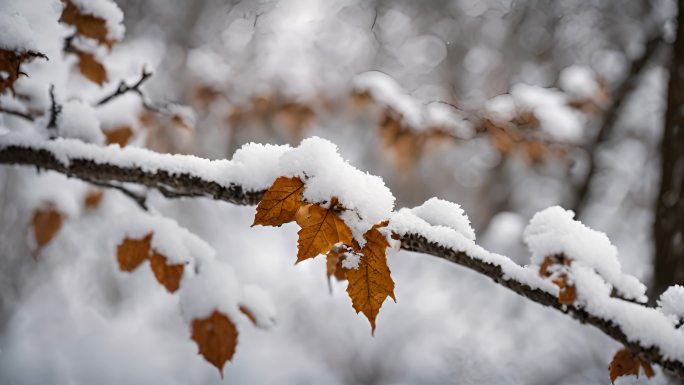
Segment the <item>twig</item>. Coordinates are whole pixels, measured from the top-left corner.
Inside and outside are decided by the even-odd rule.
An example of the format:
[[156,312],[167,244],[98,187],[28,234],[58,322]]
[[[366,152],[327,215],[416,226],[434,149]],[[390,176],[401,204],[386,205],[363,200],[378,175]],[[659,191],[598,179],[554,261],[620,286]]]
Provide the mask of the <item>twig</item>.
[[54,84],[51,84],[49,90],[49,94],[51,102],[50,113],[49,121],[47,127],[50,132],[50,138],[53,139],[58,135],[56,135],[57,121],[59,116],[62,112],[62,106],[56,102],[54,90]]
[[32,122],[36,119],[35,118],[29,114],[18,111],[5,108],[0,106],[0,113],[4,113],[10,115],[17,116]]
[[94,185],[106,188],[112,188],[118,190],[128,197],[132,199],[140,208],[146,211],[150,211],[146,203],[146,198],[144,195],[138,194],[126,188],[120,184],[87,179],[84,178],[83,180]]
[[375,12],[372,24],[370,28],[371,31],[373,31],[377,21],[378,15],[378,11],[376,6],[375,11]]
[[100,106],[105,104],[118,97],[128,92],[133,92],[139,95],[145,105],[147,102],[145,96],[140,88],[152,75],[152,73],[147,71],[144,66],[142,70],[141,76],[134,84],[128,85],[125,81],[121,80],[116,90],[111,94],[105,97],[96,103],[96,106]]

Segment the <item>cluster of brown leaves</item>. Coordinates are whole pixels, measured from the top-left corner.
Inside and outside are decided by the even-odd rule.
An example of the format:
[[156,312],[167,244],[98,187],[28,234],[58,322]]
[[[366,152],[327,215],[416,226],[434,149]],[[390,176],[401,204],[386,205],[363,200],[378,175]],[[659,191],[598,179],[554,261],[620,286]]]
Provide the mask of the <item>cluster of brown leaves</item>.
[[481,131],[485,133],[493,147],[501,154],[505,156],[509,156],[515,153],[522,154],[525,160],[530,164],[539,164],[549,157],[559,158],[567,154],[568,146],[560,143],[555,143],[551,138],[545,137],[539,128],[540,124],[538,119],[532,111],[524,110],[519,112],[512,120],[508,121],[497,120],[492,117],[486,117],[483,121]]
[[384,147],[390,154],[395,166],[399,170],[410,170],[417,161],[438,146],[447,143],[453,143],[455,138],[444,129],[440,127],[431,127],[420,131],[407,127],[400,114],[390,108],[386,108],[382,116],[379,131]]
[[[386,250],[390,246],[385,236],[379,229],[388,226],[386,222],[375,225],[364,234],[365,243],[362,248],[354,239],[350,228],[338,215],[346,209],[340,205],[335,197],[331,197],[328,207],[303,201],[304,183],[299,177],[279,177],[267,191],[258,205],[253,225],[276,226],[295,221],[301,228],[298,234],[298,244],[297,263],[323,254],[327,256],[327,275],[335,275],[339,280],[344,275],[348,282],[347,290],[355,310],[364,314],[369,319],[373,332],[376,318],[380,308],[387,297],[394,299],[394,284],[387,265]],[[341,263],[344,256],[350,253],[359,256],[359,263],[357,269],[344,269]]]
[[[217,368],[223,378],[223,368],[226,362],[231,360],[235,352],[238,338],[238,331],[235,325],[227,315],[215,310],[211,315],[202,319],[194,319],[191,324],[191,338],[198,344],[198,352],[209,362]],[[170,263],[165,256],[151,246],[153,231],[141,238],[124,238],[117,247],[117,260],[121,271],[131,272],[138,268],[144,261],[149,260],[151,269],[158,282],[165,287],[168,292],[173,293],[179,289],[184,270],[184,265]],[[239,310],[255,325],[257,324],[256,318],[247,306],[242,305]]]
[[613,383],[619,376],[625,376],[634,375],[638,377],[642,368],[647,378],[652,378],[655,374],[649,362],[638,355],[634,354],[629,348],[625,347],[616,353],[609,366],[609,371],[611,383]]
[[438,126],[419,129],[409,126],[400,112],[373,99],[372,95],[367,91],[353,91],[350,97],[351,105],[356,109],[372,109],[379,110],[380,116],[378,131],[383,144],[383,148],[387,151],[394,165],[398,170],[405,171],[411,170],[418,160],[441,145],[452,143],[458,139],[446,129]]
[[245,103],[233,104],[226,95],[212,86],[204,85],[199,85],[192,90],[191,99],[195,107],[204,111],[208,111],[210,106],[217,102],[232,105],[232,109],[225,117],[225,122],[229,125],[231,130],[238,130],[248,127],[255,126],[268,129],[283,129],[293,143],[302,139],[304,130],[312,124],[316,116],[313,102],[296,101],[275,93],[267,93],[254,96]]
[[[117,42],[109,37],[106,20],[96,16],[86,13],[69,0],[64,0],[64,8],[59,22],[75,27],[76,35],[82,37],[95,40],[98,44],[103,46],[110,50]],[[75,47],[67,41],[65,48],[66,52],[74,53],[78,58],[78,68],[82,75],[91,81],[99,85],[104,84],[108,79],[108,75],[105,67],[92,52],[87,52]]]
[[294,101],[289,101],[277,95],[266,94],[264,95],[253,97],[249,103],[234,107],[230,114],[227,116],[227,120],[233,128],[246,126],[254,123],[258,123],[265,127],[275,126],[285,128],[294,142],[301,139],[304,129],[310,126],[316,117],[312,106],[306,103]]
[[151,231],[145,237],[137,239],[133,238],[125,238],[117,247],[117,259],[121,270],[127,272],[131,272],[140,266],[145,260],[149,260],[151,269],[157,280],[161,284],[171,293],[178,290],[183,273],[184,265],[170,263],[164,255],[151,247],[151,242],[153,234]]
[[559,287],[559,304],[573,304],[576,298],[576,288],[573,284],[569,284],[568,268],[571,264],[573,260],[567,258],[564,254],[547,256],[540,267],[539,272],[540,276],[547,278],[551,278],[554,284]]
[[7,50],[0,48],[0,73],[4,73],[0,78],[0,94],[2,94],[9,89],[13,96],[15,93],[14,84],[21,75],[26,75],[20,68],[22,64],[30,61],[35,58],[41,58],[48,59],[45,55],[41,53],[30,51],[20,52]]

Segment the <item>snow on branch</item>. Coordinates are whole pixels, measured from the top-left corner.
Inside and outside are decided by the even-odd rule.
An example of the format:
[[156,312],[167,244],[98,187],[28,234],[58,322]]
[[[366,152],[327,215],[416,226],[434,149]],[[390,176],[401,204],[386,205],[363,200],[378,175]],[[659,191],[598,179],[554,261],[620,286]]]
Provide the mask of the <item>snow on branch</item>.
[[[357,239],[359,230],[381,219],[390,219],[387,227],[399,240],[402,249],[431,255],[466,267],[490,278],[495,282],[537,303],[554,308],[584,323],[592,325],[646,359],[684,379],[684,334],[677,327],[680,320],[658,309],[642,305],[644,286],[634,278],[621,272],[615,249],[605,236],[573,220],[573,213],[554,206],[537,214],[524,233],[533,254],[532,266],[520,266],[507,257],[489,252],[476,244],[468,220],[458,205],[434,199],[417,208],[392,211],[393,197],[380,179],[354,169],[339,156],[334,145],[319,138],[306,139],[299,147],[248,144],[236,152],[232,160],[208,160],[192,156],[161,154],[138,148],[103,147],[70,139],[40,140],[12,134],[0,135],[0,163],[35,166],[40,169],[51,170],[90,182],[107,183],[134,183],[157,189],[167,197],[206,197],[241,205],[256,205],[277,177],[307,177],[304,198],[311,202],[321,202],[322,197],[333,196],[349,211],[349,218],[343,217]],[[562,301],[562,291],[570,287],[574,290],[568,301]],[[332,171],[344,173],[343,183],[333,179]]]

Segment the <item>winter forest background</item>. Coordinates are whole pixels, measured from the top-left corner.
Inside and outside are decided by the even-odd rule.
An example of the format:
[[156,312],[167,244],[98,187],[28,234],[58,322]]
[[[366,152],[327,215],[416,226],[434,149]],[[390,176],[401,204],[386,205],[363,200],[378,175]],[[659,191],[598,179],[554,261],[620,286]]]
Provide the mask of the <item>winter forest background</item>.
[[[297,229],[292,223],[281,227],[252,226],[255,208],[203,197],[171,197],[174,193],[104,176],[96,169],[91,178],[46,170],[39,157],[13,158],[11,148],[48,149],[61,161],[74,151],[98,162],[140,162],[154,172],[165,168],[216,180],[240,180],[246,189],[265,190],[279,174],[269,169],[283,152],[306,178],[324,172],[343,203],[354,204],[361,223],[365,214],[419,206],[433,197],[458,203],[469,218],[445,202],[410,211],[431,227],[453,227],[469,246],[473,229],[477,245],[535,269],[532,278],[510,275],[557,295],[559,289],[536,274],[551,249],[567,254],[603,281],[595,287],[580,279],[586,270],[569,270],[578,294],[569,304],[615,321],[644,349],[655,345],[666,360],[684,363],[684,335],[677,329],[684,314],[684,289],[672,288],[670,298],[657,299],[669,286],[684,283],[684,37],[676,0],[584,1],[432,0],[428,1],[324,0],[223,1],[215,0],[0,0],[0,384],[606,384],[610,383],[608,364],[623,345],[600,330],[517,294],[481,274],[425,254],[393,250],[387,256],[397,299],[384,301],[373,337],[365,316],[351,309],[345,276],[330,275],[325,256],[295,264]],[[213,300],[247,304],[256,327],[240,314],[237,351],[221,375],[198,353],[187,323]],[[217,274],[198,287],[182,281],[180,293],[170,294],[145,264],[129,273],[121,270],[117,247],[123,239],[142,237],[154,228],[153,246],[171,261],[195,266],[210,258]],[[222,176],[192,158],[166,158],[133,148],[212,159],[231,159],[236,151],[249,142],[289,145],[295,148],[246,146],[236,157],[246,167]],[[574,211],[576,220],[605,234],[617,248],[620,265],[615,268],[607,241],[556,211],[525,228],[536,213],[555,204]],[[677,376],[654,364],[655,376],[620,376],[615,383],[678,384]],[[649,300],[634,311],[607,311],[603,301],[643,300],[632,275],[645,284]],[[317,139],[300,142],[314,136],[331,141],[348,164],[383,179],[389,190],[335,162],[333,146]],[[392,213],[388,229],[417,231],[416,224]],[[540,246],[535,230],[559,232]]]

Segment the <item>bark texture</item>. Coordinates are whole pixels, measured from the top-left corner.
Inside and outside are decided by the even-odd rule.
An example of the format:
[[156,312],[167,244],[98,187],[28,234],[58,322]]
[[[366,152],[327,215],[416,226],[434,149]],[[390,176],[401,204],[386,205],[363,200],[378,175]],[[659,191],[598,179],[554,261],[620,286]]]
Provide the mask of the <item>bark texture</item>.
[[684,284],[684,0],[679,0],[679,8],[677,34],[672,50],[664,132],[661,144],[661,181],[655,211],[654,235],[655,247],[654,280],[654,294],[659,294],[669,286],[675,284]]

